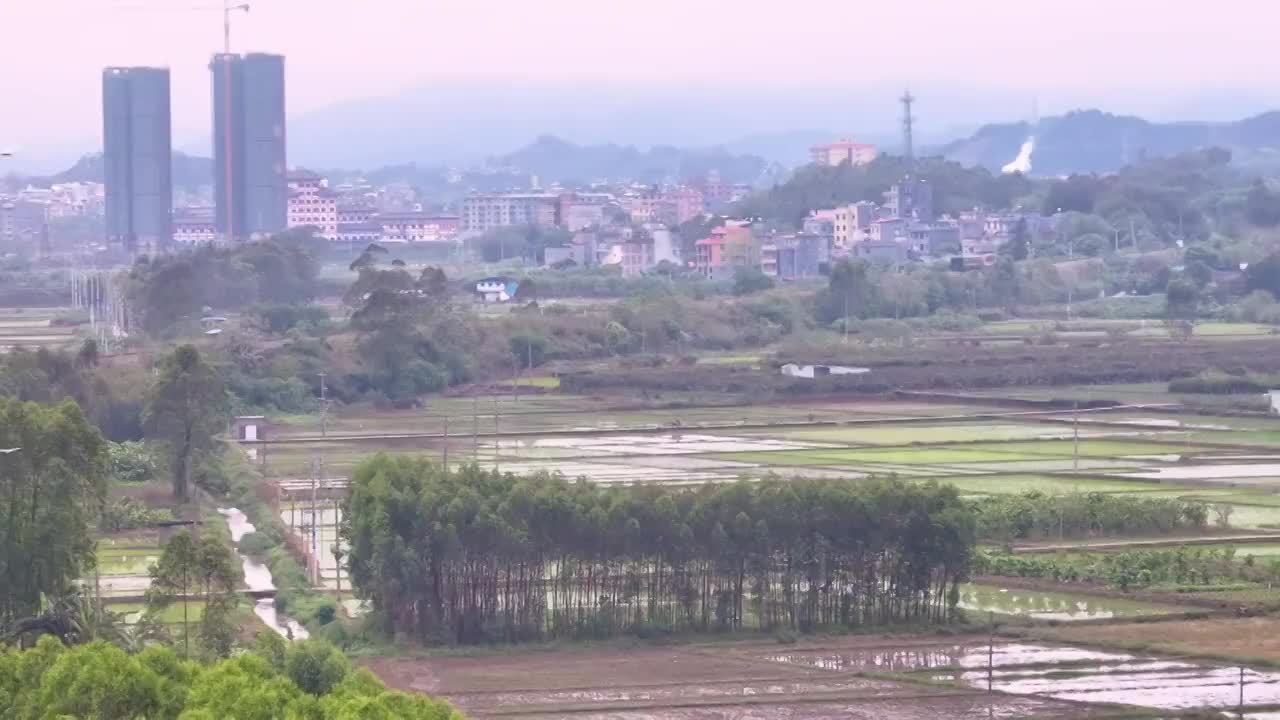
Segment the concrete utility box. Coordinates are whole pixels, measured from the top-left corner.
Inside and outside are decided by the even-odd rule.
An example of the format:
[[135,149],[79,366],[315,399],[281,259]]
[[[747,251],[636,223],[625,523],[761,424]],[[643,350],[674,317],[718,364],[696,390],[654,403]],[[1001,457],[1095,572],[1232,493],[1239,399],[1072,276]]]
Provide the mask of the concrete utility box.
[[1268,393],[1271,405],[1270,410],[1272,414],[1280,415],[1280,390],[1270,390]]
[[237,416],[234,421],[235,435],[238,440],[244,442],[254,442],[266,440],[266,421],[265,416]]

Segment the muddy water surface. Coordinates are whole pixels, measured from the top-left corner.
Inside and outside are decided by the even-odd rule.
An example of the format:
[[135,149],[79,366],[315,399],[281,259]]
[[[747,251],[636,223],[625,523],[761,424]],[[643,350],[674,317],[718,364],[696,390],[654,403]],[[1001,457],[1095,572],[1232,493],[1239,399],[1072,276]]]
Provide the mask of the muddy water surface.
[[[244,536],[256,530],[253,524],[249,523],[244,513],[236,508],[218,508],[217,512],[225,518],[233,541],[237,546],[237,553],[241,559],[245,583],[248,589],[254,591],[274,590],[275,588],[270,570],[264,565],[239,552],[238,544]],[[309,635],[308,631],[295,620],[279,613],[276,609],[272,598],[264,598],[256,601],[254,613],[265,624],[280,635],[294,639],[306,639]]]
[[1029,617],[1037,619],[1064,621],[1096,620],[1120,617],[1137,617],[1184,612],[1186,608],[1148,603],[1120,598],[1104,598],[1079,594],[1019,589],[979,584],[962,585],[959,607],[972,613],[993,613]]

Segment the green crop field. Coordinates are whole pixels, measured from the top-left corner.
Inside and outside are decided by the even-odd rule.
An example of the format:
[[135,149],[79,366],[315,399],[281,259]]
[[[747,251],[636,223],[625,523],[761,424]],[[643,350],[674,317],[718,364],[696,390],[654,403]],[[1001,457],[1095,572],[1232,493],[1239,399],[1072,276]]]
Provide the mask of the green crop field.
[[[1078,444],[1078,454],[1083,457],[1115,458],[1136,455],[1155,455],[1182,454],[1203,450],[1195,446],[1189,448],[1182,444],[1149,442],[1090,439],[1081,439]],[[1076,443],[1069,439],[1064,440],[1013,442],[997,444],[986,444],[970,446],[976,448],[997,449],[1034,455],[1045,455],[1070,458],[1076,451]]]
[[560,379],[556,377],[521,377],[516,380],[515,384],[521,386],[535,387],[547,389],[558,389],[560,386]]
[[[182,602],[175,602],[168,605],[161,610],[158,617],[163,624],[179,624],[183,623],[184,610]],[[122,615],[145,612],[147,606],[143,603],[124,602],[126,603],[107,603],[105,606],[108,611]],[[201,601],[193,600],[186,603],[187,621],[193,623],[201,620],[206,605]]]
[[1166,487],[1156,483],[1105,479],[1093,477],[1074,478],[1067,476],[1041,475],[1030,474],[1026,475],[997,475],[948,477],[938,478],[939,482],[954,484],[965,494],[1013,494],[1032,490],[1052,494],[1076,492],[1127,493],[1148,493]]
[[698,357],[697,363],[703,365],[756,365],[762,361],[762,356],[753,354],[731,354],[729,355],[706,355]]
[[[1196,323],[1193,335],[1203,337],[1218,337],[1222,336],[1235,337],[1255,335],[1268,335],[1273,334],[1274,330],[1271,326],[1253,323],[1207,322]],[[1146,327],[1133,330],[1129,334],[1135,336],[1169,337],[1168,329],[1160,325],[1150,324]]]

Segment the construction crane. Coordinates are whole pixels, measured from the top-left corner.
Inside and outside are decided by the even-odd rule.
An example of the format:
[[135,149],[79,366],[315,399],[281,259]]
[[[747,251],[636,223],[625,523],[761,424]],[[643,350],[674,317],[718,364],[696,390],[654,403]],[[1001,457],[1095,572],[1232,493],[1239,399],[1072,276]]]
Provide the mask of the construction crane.
[[223,20],[224,42],[224,53],[231,54],[231,16],[233,12],[242,11],[247,14],[250,10],[250,5],[246,3],[233,4],[230,0],[223,0]]
[[172,4],[171,0],[166,0],[162,2],[146,2],[142,0],[136,0],[132,2],[119,2],[108,5],[111,9],[131,11],[175,11],[179,12],[196,11],[205,11],[210,12],[221,11],[223,18],[223,29],[224,53],[231,53],[231,17],[233,13],[242,11],[246,13],[250,12],[250,4],[246,2],[237,3],[232,0],[222,0],[221,5],[205,4],[186,5],[180,4]]

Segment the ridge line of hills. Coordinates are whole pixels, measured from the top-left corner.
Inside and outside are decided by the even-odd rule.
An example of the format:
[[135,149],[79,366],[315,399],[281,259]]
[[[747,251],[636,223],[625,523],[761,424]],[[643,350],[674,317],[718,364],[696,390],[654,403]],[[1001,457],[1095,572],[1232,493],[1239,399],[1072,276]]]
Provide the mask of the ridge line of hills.
[[[996,172],[1016,157],[1027,140],[1034,137],[1030,175],[1047,176],[1114,172],[1144,158],[1167,157],[1208,147],[1220,147],[1231,151],[1234,164],[1247,167],[1280,167],[1280,111],[1270,111],[1232,122],[1186,121],[1163,123],[1091,109],[1045,118],[1034,124],[1024,121],[986,124],[967,137],[924,149],[925,153]],[[542,134],[525,146],[476,164],[472,171],[512,176],[514,186],[534,175],[543,183],[625,179],[652,183],[704,175],[716,169],[726,181],[764,184],[781,179],[787,169],[807,162],[808,146],[822,137],[821,130],[778,134],[709,147],[654,146],[643,149],[624,143],[579,144],[551,134]],[[211,159],[175,151],[172,177],[176,188],[194,189],[212,182]],[[90,153],[62,172],[46,176],[24,175],[17,179],[32,183],[103,181],[102,153]],[[365,169],[365,175],[385,177],[401,167],[419,170],[445,165],[417,159],[401,165]]]

